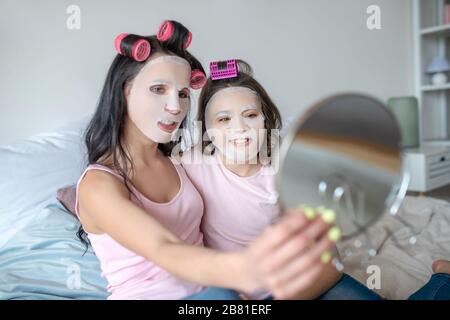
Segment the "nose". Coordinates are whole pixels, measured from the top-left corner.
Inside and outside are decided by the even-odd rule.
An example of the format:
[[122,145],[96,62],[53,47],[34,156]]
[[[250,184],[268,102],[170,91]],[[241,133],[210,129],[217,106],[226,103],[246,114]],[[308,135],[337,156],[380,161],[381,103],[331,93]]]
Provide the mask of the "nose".
[[177,116],[175,115],[179,115],[181,113],[181,109],[179,107],[175,107],[170,105],[166,105],[165,111],[171,114]]
[[235,120],[231,122],[232,129],[233,129],[237,131],[245,131],[247,128],[247,126],[243,118],[239,116],[232,120]]
[[182,111],[178,98],[173,98],[168,101],[165,107],[165,111],[173,115],[179,115]]

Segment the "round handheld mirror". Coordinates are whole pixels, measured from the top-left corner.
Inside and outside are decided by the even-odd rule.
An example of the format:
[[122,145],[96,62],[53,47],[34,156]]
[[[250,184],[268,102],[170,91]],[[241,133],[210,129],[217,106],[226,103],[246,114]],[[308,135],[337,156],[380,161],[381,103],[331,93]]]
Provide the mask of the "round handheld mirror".
[[343,240],[359,235],[374,223],[388,210],[392,215],[396,213],[406,193],[409,177],[403,169],[400,129],[395,118],[383,103],[373,98],[359,94],[341,94],[323,100],[314,105],[294,123],[280,147],[279,169],[277,176],[277,186],[282,207],[297,207],[301,204],[313,207],[323,206],[336,212],[336,225],[340,227]]

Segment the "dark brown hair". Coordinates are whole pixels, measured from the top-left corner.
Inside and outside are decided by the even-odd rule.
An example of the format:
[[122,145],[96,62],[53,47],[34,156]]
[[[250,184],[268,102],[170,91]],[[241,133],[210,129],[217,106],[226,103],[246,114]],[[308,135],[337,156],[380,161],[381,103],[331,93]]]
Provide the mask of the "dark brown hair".
[[[272,144],[271,140],[273,139],[272,130],[281,130],[282,122],[280,113],[277,107],[260,83],[253,77],[253,72],[251,66],[246,62],[242,60],[236,60],[238,67],[238,76],[234,78],[216,80],[208,79],[200,94],[199,101],[199,106],[197,120],[201,122],[202,152],[212,143],[206,133],[205,119],[206,117],[206,107],[214,94],[223,89],[231,87],[245,87],[254,91],[258,96],[261,103],[261,110],[264,117],[264,126],[267,131],[266,139],[267,147],[267,156],[271,157],[271,148]],[[215,153],[213,148],[211,154]]]

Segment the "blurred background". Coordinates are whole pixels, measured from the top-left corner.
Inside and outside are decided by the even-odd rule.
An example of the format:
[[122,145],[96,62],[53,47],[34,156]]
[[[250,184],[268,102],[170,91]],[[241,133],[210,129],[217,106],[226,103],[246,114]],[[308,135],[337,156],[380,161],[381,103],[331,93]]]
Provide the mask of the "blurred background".
[[[413,54],[412,3],[408,0],[294,0],[271,1],[263,0],[193,0],[189,1],[177,0],[154,1],[142,0],[119,1],[55,0],[28,1],[2,0],[0,6],[0,146],[37,133],[50,130],[91,115],[95,108],[107,70],[115,54],[113,42],[116,35],[123,32],[149,35],[154,34],[163,19],[176,19],[184,24],[194,33],[190,51],[199,58],[206,68],[211,60],[238,58],[246,60],[253,66],[256,78],[263,84],[279,107],[286,123],[316,100],[333,93],[350,90],[364,92],[385,100],[393,96],[411,95],[414,91]],[[369,30],[367,26],[368,17],[367,8],[374,4],[381,8],[381,29]],[[73,4],[80,9],[80,28],[71,30],[66,25],[73,12],[67,13],[67,9]]]

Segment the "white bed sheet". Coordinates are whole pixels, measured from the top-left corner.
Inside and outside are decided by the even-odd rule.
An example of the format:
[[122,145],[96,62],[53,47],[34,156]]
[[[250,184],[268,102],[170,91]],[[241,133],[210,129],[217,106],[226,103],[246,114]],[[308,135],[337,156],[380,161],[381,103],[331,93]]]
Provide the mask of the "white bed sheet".
[[[409,224],[415,226],[412,234],[410,228],[386,215],[370,229],[370,240],[372,245],[379,250],[376,256],[370,257],[367,253],[367,248],[356,249],[353,240],[339,244],[339,251],[345,266],[345,271],[366,285],[372,273],[366,271],[369,266],[374,265],[380,267],[381,283],[380,289],[374,290],[387,299],[406,299],[430,280],[432,273],[431,265],[434,260],[443,259],[450,260],[450,203],[440,200],[427,197],[411,197],[406,197],[398,214]],[[417,242],[413,245],[409,243],[411,235],[416,235]],[[349,248],[352,252],[351,256],[346,256],[346,252]],[[389,236],[388,229],[396,231]],[[367,239],[359,237],[363,241]]]
[[37,135],[10,145],[0,145],[0,247],[10,239],[16,232],[22,228],[55,197],[57,189],[76,182],[85,164],[85,148],[82,139],[82,133],[88,123],[86,118],[53,131]]

